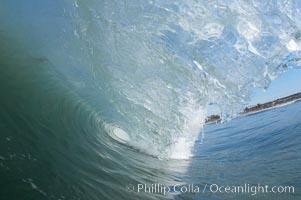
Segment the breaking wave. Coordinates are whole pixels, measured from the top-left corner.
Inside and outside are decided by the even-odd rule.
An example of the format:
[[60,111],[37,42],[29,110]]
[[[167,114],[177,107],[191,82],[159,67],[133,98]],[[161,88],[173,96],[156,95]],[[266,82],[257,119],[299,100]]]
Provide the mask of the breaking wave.
[[[98,112],[99,122],[104,131],[98,134],[107,134],[120,143],[128,145],[145,153],[162,158],[185,159],[192,155],[191,150],[202,128],[209,104],[217,105],[224,120],[232,117],[242,109],[252,94],[252,88],[257,87],[266,88],[272,80],[289,68],[300,66],[301,51],[301,21],[300,2],[296,1],[213,1],[197,1],[193,0],[181,1],[160,0],[102,1],[93,0],[89,1],[75,0],[71,1],[48,3],[39,2],[32,7],[26,7],[16,17],[22,17],[20,24],[30,21],[32,25],[22,27],[28,46],[34,45],[32,54],[45,60],[63,76],[62,82]],[[32,10],[36,11],[34,16],[29,14]],[[13,15],[2,10],[6,16]],[[10,24],[3,22],[4,27]],[[11,3],[6,3],[8,8]]]

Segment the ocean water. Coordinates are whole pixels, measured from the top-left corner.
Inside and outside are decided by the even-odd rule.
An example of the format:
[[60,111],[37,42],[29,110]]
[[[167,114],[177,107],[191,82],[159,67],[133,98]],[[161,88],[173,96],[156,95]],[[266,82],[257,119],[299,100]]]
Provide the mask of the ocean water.
[[[97,122],[92,122],[88,120],[91,115],[89,109],[78,113],[79,105],[66,109],[73,112],[66,115],[66,110],[56,115],[40,116],[39,119],[34,119],[29,116],[22,117],[23,111],[20,106],[16,112],[5,110],[1,112],[1,143],[0,166],[1,186],[0,195],[1,199],[120,199],[274,199],[300,199],[301,177],[301,122],[301,101],[289,105],[236,118],[229,122],[221,124],[211,124],[205,126],[205,137],[196,141],[194,149],[194,156],[185,160],[162,160],[142,153],[121,143],[114,141],[111,137],[101,134],[102,128],[97,126]],[[263,186],[294,186],[294,192],[271,193],[251,191],[243,193],[226,193],[216,192],[216,186],[209,186],[215,184],[222,186],[255,186],[259,184]],[[170,192],[164,194],[163,190],[138,189],[138,184],[146,184],[148,188],[155,184],[171,188]],[[49,118],[48,126],[39,123],[42,117]],[[179,192],[182,187],[193,188],[185,190]],[[175,185],[177,191],[172,191]],[[206,184],[208,189],[203,191]],[[57,129],[51,129],[51,125]]]
[[[300,151],[299,102],[283,107],[243,117],[237,115],[249,102],[254,88],[267,88],[270,82],[290,68],[300,68],[301,48],[301,6],[299,1],[198,1],[140,0],[118,1],[94,0],[84,1],[50,0],[40,1],[26,0],[0,1],[0,199],[165,199],[239,199],[243,198],[290,199],[300,199]],[[287,185],[296,187],[294,194],[235,194],[215,193],[208,190],[212,184],[229,185],[250,184]],[[205,126],[204,121],[208,108],[213,105],[218,108],[224,121],[234,119],[228,123]],[[179,187],[194,183],[202,192],[179,192]],[[157,183],[159,189],[154,191],[151,186]],[[167,192],[166,188],[174,188]]]
[[[187,171],[189,172],[186,178],[188,183],[199,183],[203,188],[205,184],[216,184],[220,186],[243,186],[246,184],[253,185],[284,186],[286,185],[295,186],[295,194],[282,193],[275,194],[271,192],[258,193],[254,192],[244,193],[212,193],[209,188],[205,194],[189,195],[195,199],[299,199],[301,194],[300,192],[301,180],[300,182],[301,171],[300,166],[301,162],[300,145],[301,139],[300,135],[301,131],[300,117],[301,101],[285,106],[276,108],[237,118],[228,123],[220,124],[212,124],[205,127],[206,136],[203,144],[195,144],[195,154]],[[211,190],[215,191],[217,187],[213,186]]]

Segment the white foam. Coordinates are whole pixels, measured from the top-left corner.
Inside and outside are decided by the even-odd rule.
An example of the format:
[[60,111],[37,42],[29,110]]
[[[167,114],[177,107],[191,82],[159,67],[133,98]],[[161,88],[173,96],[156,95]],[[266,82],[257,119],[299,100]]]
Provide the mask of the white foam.
[[291,39],[290,40],[286,45],[287,49],[291,51],[296,51],[301,49],[300,45],[299,45],[294,41],[296,40]]
[[112,138],[117,141],[123,143],[128,143],[130,141],[130,137],[128,133],[121,128],[115,125],[111,124],[105,124],[104,127],[107,132],[111,138]]
[[[199,135],[202,127],[204,123],[205,117],[206,116],[204,110],[202,109],[195,111],[191,107],[190,109],[186,108],[185,110],[187,118],[189,119],[189,121],[185,127],[185,136],[179,137],[175,137],[169,158],[172,159],[188,159],[193,156],[193,150],[195,142]],[[183,109],[182,112],[184,113]]]
[[117,127],[116,126],[113,130],[114,135],[117,136],[114,138],[118,140],[118,141],[123,143],[127,143],[130,139],[129,135],[122,129]]
[[190,158],[193,154],[192,153],[193,145],[192,141],[187,141],[187,139],[183,137],[179,138],[178,138],[176,142],[174,144],[173,149],[172,147],[170,158],[173,159],[186,159]]

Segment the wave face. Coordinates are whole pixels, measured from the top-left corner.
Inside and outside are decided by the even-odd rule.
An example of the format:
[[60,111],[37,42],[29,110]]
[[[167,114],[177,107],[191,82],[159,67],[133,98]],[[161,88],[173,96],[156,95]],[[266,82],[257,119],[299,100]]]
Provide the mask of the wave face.
[[296,59],[300,59],[300,54],[292,54],[293,51],[301,49],[301,20],[301,12],[296,10],[301,6],[293,3],[263,3],[257,0],[250,3],[243,1],[184,1],[131,1],[127,2],[105,1],[101,2],[95,1],[90,3],[75,1],[73,13],[80,19],[74,30],[75,35],[89,51],[88,55],[94,58],[95,62],[92,67],[95,74],[95,80],[99,85],[107,76],[109,87],[103,87],[100,92],[110,101],[114,101],[113,106],[120,119],[112,122],[123,129],[129,134],[130,144],[151,154],[162,157],[183,158],[189,156],[189,152],[204,120],[207,104],[217,104],[225,117],[237,113],[248,98],[253,87],[267,87],[270,81],[287,67],[296,64]]
[[[141,151],[162,158],[186,158],[191,156],[191,149],[202,127],[208,106],[214,104],[218,106],[224,120],[239,112],[248,100],[254,87],[267,87],[272,80],[291,67],[300,66],[301,34],[301,4],[297,1],[213,1],[177,1],[161,0],[99,1],[95,0],[85,1],[75,0],[63,2],[59,1],[42,2],[28,7],[29,3],[3,3],[2,14],[14,18],[13,13],[9,13],[7,8],[14,7],[22,8],[16,17],[21,17],[16,23],[23,24],[24,37],[20,39],[27,41],[26,46],[34,45],[34,54],[44,58],[58,72],[62,75],[62,84],[66,85],[99,113],[98,121],[105,132],[117,140]],[[12,29],[8,23],[3,20],[2,24]],[[29,14],[34,10],[34,14]]]

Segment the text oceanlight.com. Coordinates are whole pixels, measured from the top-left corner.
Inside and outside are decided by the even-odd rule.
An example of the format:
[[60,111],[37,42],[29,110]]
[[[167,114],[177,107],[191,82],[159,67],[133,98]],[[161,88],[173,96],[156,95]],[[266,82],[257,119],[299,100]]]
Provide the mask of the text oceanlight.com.
[[261,193],[270,194],[274,194],[289,193],[294,194],[295,190],[294,186],[282,186],[284,185],[273,186],[260,184],[254,185],[250,184],[236,185],[230,185],[208,184],[201,185],[199,184],[186,184],[184,185],[176,184],[172,186],[166,186],[162,184],[157,183],[151,184],[144,184],[140,183],[132,186],[132,184],[127,185],[126,189],[131,192],[144,193],[157,194],[161,194],[165,195],[169,193],[210,193],[241,194],[245,194],[256,195]]

